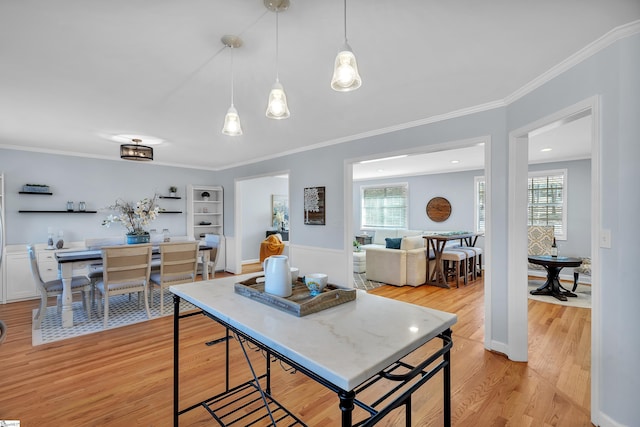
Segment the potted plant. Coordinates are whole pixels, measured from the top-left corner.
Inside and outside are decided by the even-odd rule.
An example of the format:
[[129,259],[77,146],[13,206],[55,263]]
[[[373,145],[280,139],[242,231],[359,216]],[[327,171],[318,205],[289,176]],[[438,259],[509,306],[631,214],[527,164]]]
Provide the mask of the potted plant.
[[354,253],[355,252],[360,252],[361,248],[360,249],[360,244],[357,240],[353,240]]
[[175,197],[177,192],[177,187],[175,186],[170,186],[169,189],[169,194],[171,197]]
[[203,201],[208,201],[210,196],[210,193],[206,191],[205,191],[201,193],[201,198],[202,196]]
[[121,223],[127,232],[127,243],[148,243],[150,240],[150,233],[145,229],[152,221],[156,219],[160,211],[156,203],[158,196],[156,194],[151,198],[145,198],[135,203],[125,201],[118,199],[114,205],[108,207],[108,209],[119,211],[118,215],[111,214],[107,218],[103,220],[102,225],[108,227],[113,223]]

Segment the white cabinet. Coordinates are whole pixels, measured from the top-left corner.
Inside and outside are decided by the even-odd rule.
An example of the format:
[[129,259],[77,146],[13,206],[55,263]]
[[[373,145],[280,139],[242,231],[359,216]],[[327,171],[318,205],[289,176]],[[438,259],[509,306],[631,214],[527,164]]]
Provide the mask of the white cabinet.
[[16,252],[6,253],[3,261],[5,273],[5,279],[6,301],[9,302],[21,300],[39,298],[39,293],[37,289],[32,275],[30,269],[30,263],[28,254],[25,248],[25,252]]
[[[215,234],[223,236],[223,227],[224,223],[223,218],[224,207],[223,200],[223,190],[222,186],[189,185],[187,191],[187,233],[189,237],[198,240],[203,240],[206,234]],[[225,257],[224,244],[222,244],[216,266],[216,270],[224,270],[226,262]],[[220,241],[224,242],[223,237]]]
[[55,251],[49,250],[44,250],[42,251],[37,251],[37,257],[39,270],[41,277],[45,282],[57,279],[58,277],[58,265],[57,261],[55,257]]

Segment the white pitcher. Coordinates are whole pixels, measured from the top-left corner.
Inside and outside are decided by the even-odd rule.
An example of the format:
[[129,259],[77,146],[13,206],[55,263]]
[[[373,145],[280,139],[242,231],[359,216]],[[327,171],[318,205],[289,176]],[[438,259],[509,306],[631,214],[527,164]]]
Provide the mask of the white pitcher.
[[289,297],[292,293],[292,287],[290,267],[287,256],[281,255],[274,255],[265,259],[264,263],[265,281],[265,292],[274,295],[282,297]]

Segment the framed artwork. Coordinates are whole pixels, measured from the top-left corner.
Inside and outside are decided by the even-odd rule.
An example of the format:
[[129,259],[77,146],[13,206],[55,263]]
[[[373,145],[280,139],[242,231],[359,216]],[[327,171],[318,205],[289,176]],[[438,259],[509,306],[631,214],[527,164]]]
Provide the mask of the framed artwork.
[[307,188],[304,188],[304,224],[309,225],[325,225],[325,187],[311,187]]
[[271,202],[272,202],[271,210],[272,214],[272,227],[278,230],[283,231],[289,229],[289,217],[288,196],[284,195],[277,195],[273,194]]

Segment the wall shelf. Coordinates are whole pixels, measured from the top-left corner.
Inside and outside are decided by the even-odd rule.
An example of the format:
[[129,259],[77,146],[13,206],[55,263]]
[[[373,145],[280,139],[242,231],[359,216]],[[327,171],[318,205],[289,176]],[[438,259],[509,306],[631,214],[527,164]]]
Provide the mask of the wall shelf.
[[162,196],[162,195],[158,197],[161,199],[173,199],[178,200],[183,198],[179,196]]
[[20,210],[17,212],[22,213],[57,213],[78,214],[93,214],[98,212],[96,211],[89,210],[83,211],[78,211],[56,210]]
[[181,214],[184,212],[180,211],[163,210],[160,210],[159,213],[164,214],[168,213],[171,214]]
[[54,193],[50,192],[35,192],[23,191],[19,191],[19,194],[24,194],[41,195],[51,195]]

